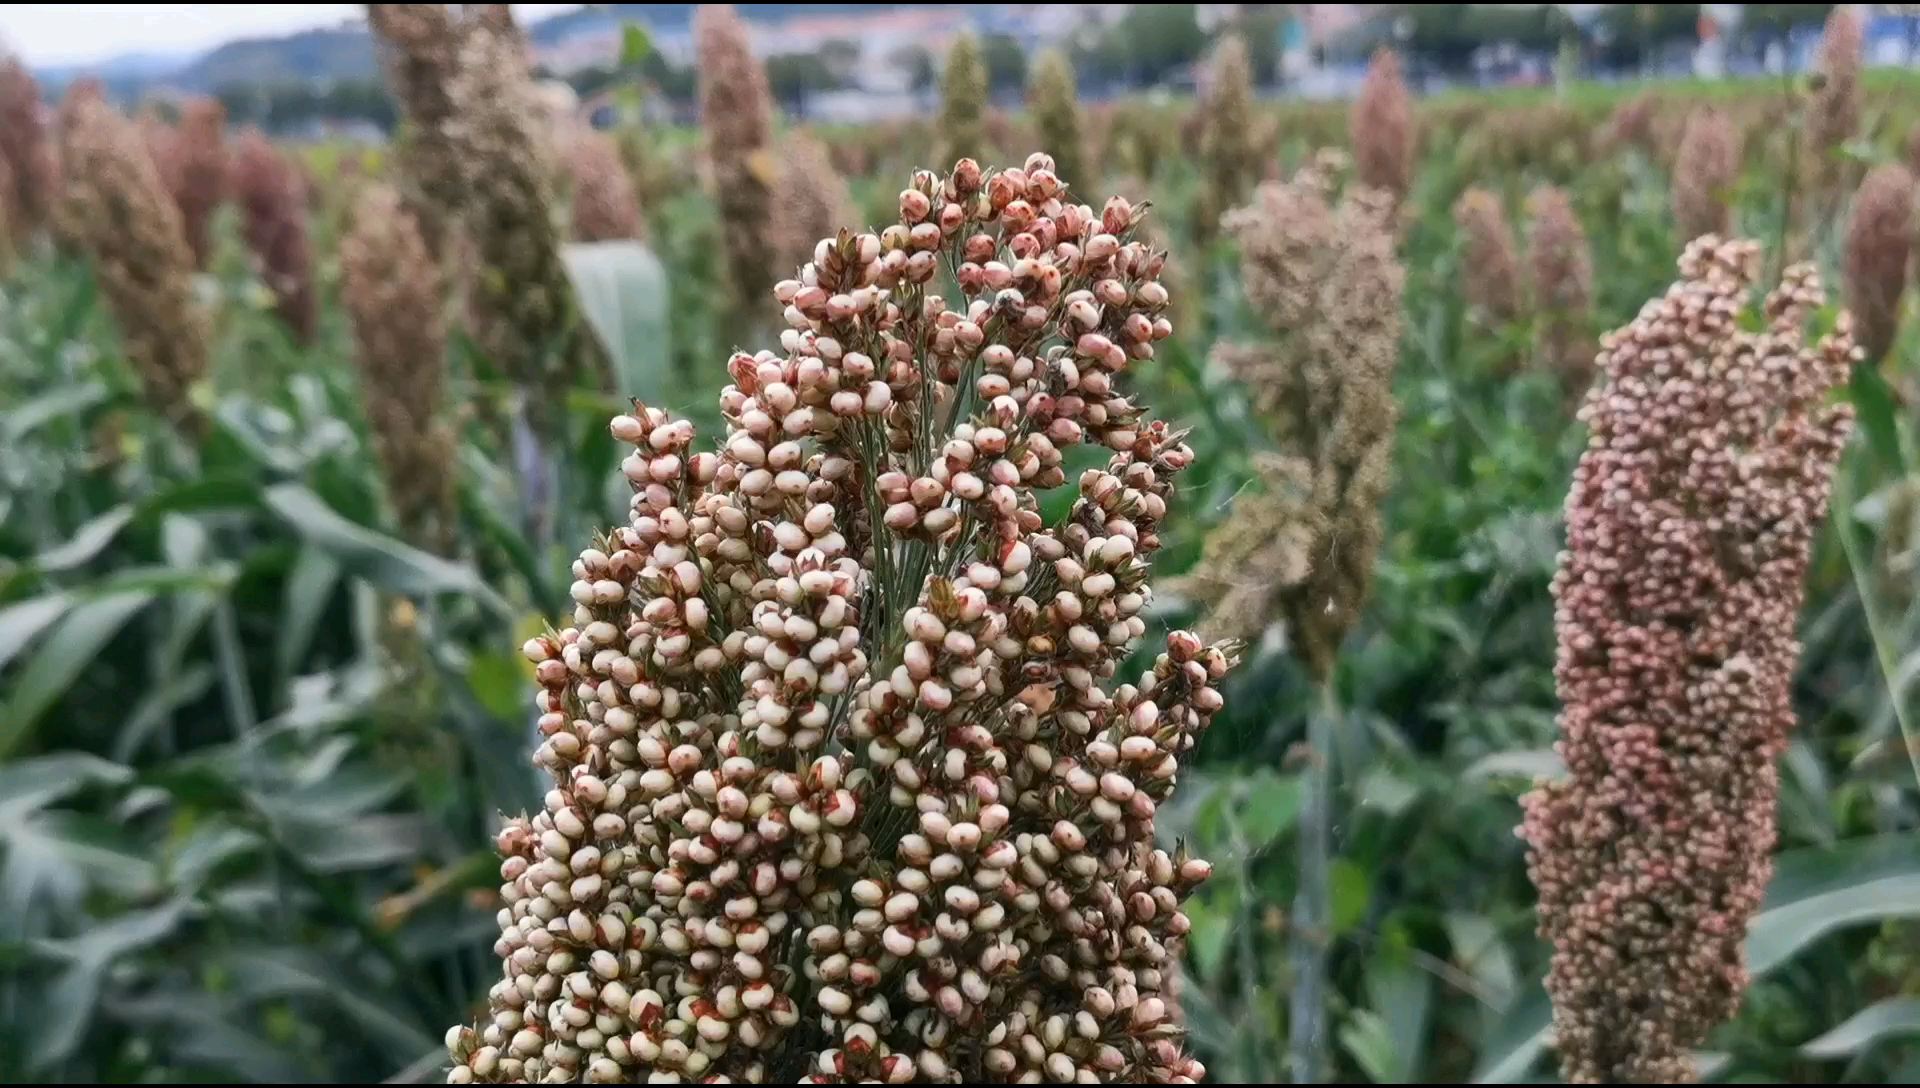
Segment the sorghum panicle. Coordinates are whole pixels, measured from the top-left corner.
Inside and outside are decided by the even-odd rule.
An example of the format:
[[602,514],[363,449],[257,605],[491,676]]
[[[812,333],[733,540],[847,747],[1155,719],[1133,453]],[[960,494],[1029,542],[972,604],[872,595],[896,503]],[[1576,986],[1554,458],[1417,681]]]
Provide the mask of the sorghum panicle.
[[[947,177],[917,171],[885,230],[823,238],[801,275],[774,288],[786,321],[779,352],[735,353],[720,403],[727,426],[715,452],[695,451],[693,426],[643,404],[612,422],[634,490],[631,519],[583,551],[575,565],[573,625],[525,645],[540,684],[538,764],[554,776],[542,810],[502,829],[501,977],[482,1022],[450,1031],[451,1081],[682,1080],[1184,1082],[1204,1072],[1184,1051],[1168,988],[1188,924],[1179,902],[1208,875],[1207,864],[1155,845],[1155,818],[1187,753],[1218,709],[1233,650],[1178,631],[1135,683],[1111,683],[1144,623],[1149,571],[1177,473],[1193,459],[1180,437],[1121,392],[1118,379],[1170,333],[1158,254],[1130,238],[1138,213],[1121,197],[1098,209],[1074,203],[1044,154],[995,174],[963,159]],[[1063,454],[1084,443],[1111,451],[1106,467],[1085,470],[1065,521],[1044,525],[1037,492],[1067,484]],[[937,294],[943,268],[956,270],[958,296]]]
[[1200,135],[1199,153],[1203,166],[1202,189],[1194,210],[1196,238],[1204,244],[1215,235],[1222,215],[1245,201],[1261,174],[1253,138],[1253,100],[1252,71],[1246,43],[1238,33],[1223,36],[1208,59],[1201,99],[1196,105]]
[[0,61],[0,160],[7,166],[8,184],[4,193],[5,222],[17,248],[47,227],[56,195],[53,152],[38,86],[25,64],[15,56]]
[[1052,149],[1061,175],[1084,185],[1092,181],[1085,174],[1088,162],[1080,105],[1077,96],[1077,78],[1067,53],[1057,48],[1048,48],[1036,58],[1029,76],[1028,103],[1040,145]]
[[1453,206],[1453,218],[1462,238],[1461,273],[1465,294],[1472,311],[1484,321],[1497,324],[1513,321],[1524,310],[1524,287],[1515,237],[1500,198],[1491,191],[1475,187],[1465,191]]
[[457,445],[442,418],[446,344],[440,271],[397,191],[382,183],[364,185],[353,206],[351,227],[340,242],[341,296],[352,327],[366,413],[391,504],[404,536],[418,546],[443,553],[450,549],[454,491],[454,456]]
[[780,174],[774,193],[772,232],[775,265],[771,270],[776,280],[792,277],[800,267],[811,260],[819,238],[834,234],[842,225],[854,222],[853,203],[844,177],[833,167],[826,148],[815,136],[801,129],[789,132],[780,142]]
[[1855,195],[1847,231],[1844,259],[1844,286],[1847,306],[1856,319],[1857,338],[1866,358],[1877,360],[1886,356],[1898,329],[1909,261],[1914,248],[1916,184],[1914,175],[1901,165],[1889,162],[1870,171]]
[[1808,104],[1806,120],[1807,155],[1811,181],[1818,193],[1832,196],[1831,190],[1842,181],[1844,167],[1840,148],[1857,133],[1861,114],[1861,74],[1865,34],[1860,15],[1851,4],[1836,5],[1827,19],[1815,61],[1816,87]]
[[183,104],[178,122],[169,129],[159,165],[161,178],[170,188],[197,268],[206,268],[212,252],[212,221],[227,192],[228,165],[225,138],[225,108],[217,99],[197,98]]
[[1711,106],[1701,106],[1688,116],[1675,159],[1672,187],[1673,214],[1682,239],[1689,240],[1708,234],[1726,235],[1731,227],[1731,194],[1741,166],[1739,140],[1725,113]]
[[1679,263],[1681,279],[1626,327],[1603,338],[1600,381],[1580,413],[1591,434],[1566,501],[1567,544],[1554,579],[1563,778],[1544,783],[1524,799],[1529,871],[1539,892],[1540,932],[1555,946],[1547,984],[1563,1073],[1570,1082],[1667,1082],[1694,1079],[1690,1050],[1734,1012],[1746,983],[1741,943],[1770,876],[1780,755],[1794,721],[1789,690],[1798,655],[1795,628],[1812,533],[1824,514],[1832,471],[1851,427],[1850,406],[1830,399],[1856,355],[1846,315],[1817,346],[1804,343],[1802,325],[1824,296],[1812,266],[1794,265],[1765,303],[1763,330],[1742,327],[1762,261],[1757,244],[1707,236],[1690,243]]
[[[1230,214],[1225,225],[1239,243],[1246,294],[1278,338],[1272,344],[1222,347],[1215,356],[1254,392],[1256,413],[1271,427],[1278,452],[1265,496],[1236,510],[1222,533],[1246,535],[1271,524],[1283,505],[1301,527],[1297,532],[1271,533],[1268,553],[1234,572],[1203,564],[1188,589],[1213,607],[1214,621],[1233,633],[1252,634],[1278,616],[1285,620],[1293,651],[1317,681],[1329,677],[1341,642],[1365,604],[1381,534],[1379,508],[1389,486],[1391,450],[1397,411],[1390,386],[1398,357],[1404,272],[1395,255],[1394,208],[1389,193],[1354,185],[1332,206],[1326,174],[1309,168],[1290,182],[1261,184],[1250,206]],[[1265,608],[1254,608],[1238,581],[1255,570],[1269,577]],[[1220,542],[1214,552],[1223,557],[1235,548]],[[1301,540],[1308,542],[1304,562],[1297,554]],[[1225,610],[1236,599],[1244,605],[1236,613]],[[1302,577],[1280,581],[1290,571]]]
[[985,115],[989,92],[988,75],[978,38],[968,30],[956,38],[946,55],[941,80],[941,109],[938,126],[939,149],[937,161],[946,162],[983,154],[985,150]]
[[206,420],[192,401],[192,388],[207,373],[208,331],[206,317],[194,295],[194,265],[178,208],[162,185],[136,126],[113,110],[95,85],[76,84],[63,105],[60,136],[64,189],[60,221],[74,246],[92,260],[96,279],[119,327],[124,352],[154,410],[192,440],[204,434]]
[[299,342],[311,342],[316,320],[313,259],[307,229],[307,185],[299,169],[257,130],[247,130],[236,143],[231,164],[230,187],[241,214],[241,227],[259,275],[275,296],[276,313]]
[[399,107],[402,123],[395,142],[393,175],[431,253],[440,258],[461,217],[463,180],[452,128],[456,105],[451,97],[461,38],[457,21],[444,4],[368,4],[368,22],[380,44],[379,49],[389,88]]
[[572,134],[565,143],[565,159],[570,182],[570,215],[574,240],[584,242],[645,239],[647,231],[633,183],[613,138],[597,131],[583,129]]
[[1533,306],[1536,322],[1536,348],[1543,363],[1556,374],[1570,394],[1583,394],[1592,376],[1595,348],[1592,331],[1593,272],[1587,237],[1566,191],[1554,186],[1541,186],[1526,201],[1529,218],[1527,268],[1533,291]]
[[753,53],[748,27],[731,5],[701,5],[695,15],[700,113],[720,219],[732,305],[747,313],[773,281],[771,222],[775,165],[772,154],[772,99],[765,71]]
[[1382,47],[1375,51],[1359,94],[1352,107],[1349,121],[1350,139],[1357,178],[1365,185],[1389,192],[1397,201],[1404,200],[1411,186],[1417,141],[1412,98],[1403,76],[1400,58],[1392,49]]

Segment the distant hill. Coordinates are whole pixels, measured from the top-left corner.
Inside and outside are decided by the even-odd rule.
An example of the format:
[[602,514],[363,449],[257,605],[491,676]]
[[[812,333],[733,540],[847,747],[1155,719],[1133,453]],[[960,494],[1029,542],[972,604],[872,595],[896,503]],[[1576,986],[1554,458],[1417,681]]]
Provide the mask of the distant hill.
[[362,22],[333,28],[307,30],[285,36],[238,40],[219,46],[168,77],[167,82],[190,90],[205,91],[236,84],[303,82],[326,82],[374,78],[379,71],[370,33]]

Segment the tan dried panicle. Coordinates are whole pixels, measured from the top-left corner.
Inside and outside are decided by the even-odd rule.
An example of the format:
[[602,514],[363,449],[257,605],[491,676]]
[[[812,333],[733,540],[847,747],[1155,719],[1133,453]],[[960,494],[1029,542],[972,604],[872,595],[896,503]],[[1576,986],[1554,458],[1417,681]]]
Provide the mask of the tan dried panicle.
[[122,348],[152,408],[191,440],[203,437],[207,421],[193,402],[193,388],[206,374],[209,355],[207,318],[194,294],[195,269],[178,208],[161,183],[136,126],[113,110],[95,85],[81,84],[70,90],[61,112],[60,149],[64,188],[59,218],[69,242],[91,261],[97,281],[120,329]]
[[1689,114],[1675,158],[1672,195],[1673,214],[1682,238],[1688,240],[1707,234],[1726,235],[1731,228],[1731,194],[1739,173],[1741,151],[1737,135],[1725,113],[1711,106],[1703,106]]
[[1196,103],[1202,171],[1201,188],[1194,210],[1196,239],[1204,245],[1216,234],[1222,214],[1244,203],[1261,174],[1253,138],[1253,98],[1252,71],[1247,46],[1241,35],[1229,33],[1219,41],[1207,63],[1200,101]]
[[802,266],[813,259],[818,241],[833,235],[841,226],[855,222],[852,200],[843,176],[834,167],[825,146],[812,134],[803,130],[790,131],[782,140],[779,149],[779,176],[774,192],[772,231],[775,264],[772,271],[777,280],[790,277]]
[[1541,186],[1526,200],[1529,219],[1527,267],[1533,290],[1533,306],[1536,322],[1536,349],[1542,362],[1561,379],[1562,386],[1574,397],[1583,393],[1592,378],[1595,348],[1592,331],[1593,271],[1587,237],[1566,191],[1554,186]]
[[19,58],[10,56],[0,61],[0,161],[6,165],[7,185],[0,199],[6,226],[16,248],[24,247],[32,238],[47,228],[56,196],[53,150],[45,118],[46,110],[32,74]]
[[986,140],[985,128],[989,89],[988,78],[980,41],[968,30],[957,36],[946,55],[941,80],[941,109],[938,130],[939,142],[938,161],[947,162],[984,153]]
[[397,191],[382,183],[363,185],[353,207],[351,228],[340,242],[341,297],[351,323],[365,409],[389,499],[404,537],[417,546],[445,554],[452,548],[456,442],[443,419],[446,339],[440,271]]
[[1524,287],[1516,241],[1499,196],[1478,187],[1468,189],[1455,203],[1452,214],[1462,239],[1461,273],[1465,295],[1473,313],[1486,323],[1499,324],[1515,320],[1524,310]]
[[771,235],[772,189],[777,169],[772,153],[772,99],[765,71],[752,51],[748,27],[731,5],[701,5],[694,14],[700,111],[722,230],[727,273],[733,305],[744,311],[760,298],[772,281],[773,256]]
[[[1284,619],[1293,651],[1317,682],[1329,678],[1341,642],[1364,606],[1381,537],[1380,506],[1388,490],[1396,411],[1391,380],[1398,360],[1404,271],[1395,255],[1394,208],[1390,194],[1361,186],[1350,187],[1337,206],[1330,206],[1326,176],[1309,168],[1289,183],[1269,182],[1257,188],[1252,205],[1232,213],[1224,224],[1239,242],[1246,295],[1277,337],[1273,344],[1218,349],[1215,358],[1252,390],[1256,412],[1271,428],[1279,455],[1303,469],[1304,489],[1283,479],[1270,482],[1268,503],[1302,489],[1301,531],[1309,540],[1304,577],[1290,584],[1273,583],[1264,616]],[[1270,569],[1284,571],[1295,537],[1277,544]],[[1270,520],[1275,511],[1270,505],[1254,516]]]
[[[732,355],[716,449],[696,450],[692,424],[643,404],[612,422],[634,490],[631,518],[579,553],[571,625],[525,644],[538,681],[539,765],[552,779],[540,810],[501,829],[500,977],[479,1025],[450,1030],[451,1082],[653,1081],[1188,1083],[1205,1072],[1186,1051],[1171,988],[1188,923],[1179,903],[1209,875],[1206,863],[1156,844],[1156,819],[1189,752],[1217,711],[1235,647],[1175,631],[1157,661],[1128,684],[1114,678],[1145,625],[1151,568],[1177,475],[1193,458],[1178,434],[1122,393],[1121,380],[1171,332],[1157,254],[1130,238],[1138,213],[1121,197],[1098,209],[1074,202],[1043,154],[994,174],[964,159],[945,177],[917,171],[885,230],[822,238],[814,261],[773,291],[786,319],[780,349]],[[1046,525],[1038,493],[1068,484],[1063,455],[1082,443],[1110,450],[1107,466],[1082,472],[1066,519]],[[951,269],[958,285],[950,306],[932,288]]]
[[637,198],[635,186],[613,138],[591,129],[581,129],[570,136],[565,145],[566,164],[570,182],[570,213],[574,240],[584,242],[643,240],[648,232]]
[[1856,321],[1857,339],[1867,359],[1884,359],[1898,331],[1915,231],[1916,183],[1914,175],[1901,164],[1887,163],[1869,172],[1855,195],[1846,236],[1844,259],[1845,300]]
[[314,336],[316,317],[313,258],[308,233],[306,183],[298,167],[279,151],[258,130],[248,130],[239,138],[233,152],[229,186],[241,214],[241,227],[258,275],[274,295],[276,312],[297,341],[308,344]]
[[1091,186],[1095,180],[1083,175],[1089,163],[1077,91],[1077,78],[1068,55],[1060,48],[1048,48],[1038,55],[1029,74],[1028,105],[1040,145],[1051,149],[1062,177],[1071,184]]
[[[1312,571],[1315,541],[1327,539],[1327,526],[1312,501],[1313,465],[1301,457],[1262,452],[1253,456],[1254,484],[1236,494],[1227,517],[1207,535],[1200,559],[1191,572],[1176,581],[1174,591],[1207,605],[1206,627],[1219,636],[1256,640],[1279,616],[1284,589],[1301,585]],[[1262,374],[1272,366],[1272,352],[1263,346],[1224,344],[1217,346],[1214,357],[1234,374]]]
[[402,123],[395,139],[393,176],[430,252],[441,259],[462,217],[463,174],[454,143],[455,102],[451,96],[462,34],[459,23],[445,4],[368,4],[368,22],[377,40],[388,85],[399,107]]
[[1771,873],[1779,757],[1794,723],[1790,692],[1799,650],[1795,630],[1812,535],[1825,512],[1831,475],[1851,426],[1851,408],[1830,398],[1856,356],[1846,315],[1819,345],[1805,343],[1801,326],[1824,297],[1813,267],[1796,264],[1766,301],[1761,331],[1742,325],[1762,262],[1757,244],[1707,236],[1691,242],[1680,262],[1681,279],[1602,344],[1602,377],[1580,413],[1591,434],[1566,501],[1567,544],[1554,579],[1563,778],[1545,782],[1523,799],[1530,875],[1539,892],[1540,933],[1555,947],[1547,982],[1564,1079],[1574,1083],[1667,1083],[1697,1078],[1690,1052],[1735,1011],[1747,980],[1742,945]]
[[1385,46],[1375,51],[1360,91],[1349,116],[1350,138],[1357,178],[1367,186],[1387,191],[1398,201],[1404,200],[1411,187],[1415,161],[1417,136],[1411,95],[1405,82],[1399,55]]
[[1861,74],[1864,44],[1864,26],[1853,4],[1837,4],[1828,16],[1814,63],[1816,85],[1807,106],[1806,128],[1809,180],[1815,195],[1836,199],[1834,189],[1845,181],[1842,147],[1858,130],[1861,113]]

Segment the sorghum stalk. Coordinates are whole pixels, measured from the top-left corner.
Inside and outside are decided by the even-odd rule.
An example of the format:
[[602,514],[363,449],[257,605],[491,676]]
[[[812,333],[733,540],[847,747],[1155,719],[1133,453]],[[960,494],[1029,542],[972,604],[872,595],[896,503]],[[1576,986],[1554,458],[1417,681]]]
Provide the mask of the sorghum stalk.
[[961,32],[946,54],[941,83],[941,108],[938,127],[940,146],[938,161],[946,162],[983,154],[985,141],[985,113],[989,92],[988,74],[978,38],[970,32]]
[[65,189],[60,217],[75,246],[91,259],[98,284],[119,326],[123,350],[153,410],[195,442],[205,434],[206,420],[192,400],[192,390],[208,370],[208,331],[206,317],[193,293],[194,264],[176,205],[165,190],[135,126],[113,110],[95,85],[82,83],[71,88],[62,109],[61,152]]
[[454,143],[453,123],[455,108],[452,91],[461,35],[457,22],[444,4],[368,4],[368,22],[380,44],[380,52],[389,87],[398,105],[403,124],[395,142],[395,179],[430,251],[438,260],[445,255],[448,237],[461,219],[463,176]]
[[0,161],[6,165],[8,183],[3,197],[5,221],[16,248],[22,248],[48,226],[56,194],[53,154],[37,83],[23,62],[15,56],[0,61]]
[[452,547],[455,439],[440,416],[446,365],[442,285],[439,269],[398,193],[384,184],[366,184],[354,203],[351,228],[340,242],[341,296],[352,326],[365,407],[387,493],[403,535],[417,546],[445,554]]
[[741,313],[747,313],[773,282],[771,228],[773,179],[771,175],[772,99],[765,71],[753,53],[747,26],[731,5],[701,5],[695,15],[700,112],[722,231],[731,304]]
[[1733,128],[1723,111],[1703,105],[1688,117],[1675,158],[1672,192],[1673,215],[1683,240],[1690,240],[1705,234],[1725,235],[1731,228],[1730,192],[1737,179],[1740,165],[1740,146]]
[[1032,114],[1040,145],[1052,149],[1061,176],[1076,184],[1091,185],[1092,179],[1083,174],[1088,161],[1077,90],[1077,79],[1070,60],[1064,51],[1057,48],[1043,50],[1035,61],[1029,77],[1028,106]]
[[833,166],[826,149],[816,137],[802,130],[794,130],[780,144],[780,176],[773,207],[772,234],[775,265],[771,270],[776,279],[788,278],[810,260],[819,238],[835,233],[841,225],[854,221],[852,200],[844,177]]
[[1914,245],[1916,178],[1902,165],[1889,162],[1869,172],[1855,196],[1847,230],[1844,259],[1844,287],[1847,306],[1856,319],[1857,339],[1867,359],[1884,359],[1898,331],[1909,261]]
[[313,259],[307,231],[307,186],[297,167],[284,156],[257,130],[249,130],[238,140],[233,155],[230,186],[241,213],[242,230],[258,272],[276,299],[276,312],[297,341],[310,344],[315,330],[316,313],[313,286]]
[[1747,980],[1741,943],[1770,876],[1780,755],[1794,722],[1789,691],[1799,651],[1794,632],[1812,533],[1825,512],[1832,472],[1851,427],[1851,408],[1830,398],[1857,355],[1846,314],[1817,346],[1805,343],[1801,326],[1825,299],[1813,267],[1795,264],[1764,303],[1764,328],[1750,332],[1743,322],[1762,263],[1758,244],[1707,236],[1690,243],[1680,261],[1681,279],[1627,326],[1602,340],[1602,377],[1580,413],[1591,434],[1566,502],[1567,544],[1554,579],[1563,778],[1544,783],[1523,799],[1529,871],[1539,893],[1540,932],[1555,948],[1547,980],[1563,1074],[1571,1082],[1672,1082],[1695,1077],[1689,1051],[1735,1011]]
[[1205,245],[1215,236],[1221,215],[1245,201],[1259,177],[1258,155],[1253,142],[1253,100],[1252,71],[1246,43],[1238,34],[1228,34],[1220,41],[1207,62],[1205,86],[1199,103],[1200,153],[1203,164],[1202,190],[1194,210],[1196,240]]
[[1414,168],[1417,136],[1411,95],[1406,84],[1398,54],[1383,45],[1373,53],[1364,82],[1350,112],[1349,129],[1356,176],[1364,184],[1390,193],[1397,202],[1404,200],[1410,188]]
[[[1171,332],[1157,254],[1129,238],[1139,213],[1119,197],[1099,211],[1073,202],[1042,154],[1018,169],[991,174],[965,159],[945,178],[921,170],[900,197],[901,218],[877,234],[846,231],[819,241],[813,262],[774,290],[786,318],[781,352],[735,353],[720,402],[727,429],[715,452],[694,451],[692,425],[643,404],[612,422],[634,490],[631,519],[586,548],[575,565],[573,626],[525,645],[540,684],[538,764],[554,776],[542,810],[502,829],[501,977],[481,1024],[450,1031],[451,1081],[731,1079],[737,1081],[1164,1081],[1196,1078],[1167,989],[1188,924],[1178,902],[1208,875],[1206,863],[1155,846],[1155,818],[1188,751],[1222,703],[1218,685],[1234,653],[1179,631],[1135,684],[1110,683],[1144,624],[1150,566],[1177,474],[1192,458],[1179,436],[1120,392],[1117,379]],[[1112,451],[1107,467],[1082,473],[1072,513],[1048,528],[1036,493],[1066,484],[1063,452],[1086,442]],[[954,309],[935,292],[948,267],[959,282]]]
[[1453,217],[1462,237],[1461,273],[1465,295],[1472,312],[1484,322],[1501,324],[1514,320],[1524,310],[1524,293],[1519,258],[1512,230],[1498,195],[1478,187],[1469,189],[1454,203]]
[[1594,364],[1594,345],[1591,331],[1592,317],[1593,273],[1587,238],[1566,191],[1555,186],[1542,186],[1529,195],[1528,272],[1534,291],[1533,306],[1536,323],[1536,349],[1543,363],[1559,378],[1564,389],[1575,398],[1582,394],[1590,382]]
[[572,134],[566,143],[565,156],[570,182],[570,214],[574,240],[584,242],[645,239],[646,230],[633,183],[613,138],[595,131],[584,129]]

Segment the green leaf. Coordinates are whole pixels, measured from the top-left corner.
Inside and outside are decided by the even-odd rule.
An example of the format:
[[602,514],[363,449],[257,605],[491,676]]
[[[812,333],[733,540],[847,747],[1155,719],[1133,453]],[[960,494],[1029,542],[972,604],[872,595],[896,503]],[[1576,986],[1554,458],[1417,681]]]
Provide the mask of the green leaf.
[[0,758],[5,758],[32,734],[42,715],[69,691],[108,642],[125,628],[131,617],[154,598],[150,592],[139,591],[116,594],[77,605],[43,642],[17,679],[0,715]]
[[1820,1060],[1847,1058],[1889,1037],[1920,1035],[1920,998],[1903,997],[1885,999],[1865,1008],[1839,1025],[1804,1045],[1800,1052],[1808,1057]]
[[1276,841],[1296,820],[1301,804],[1301,788],[1299,780],[1293,777],[1280,777],[1264,770],[1260,775],[1243,780],[1235,789],[1237,818],[1251,850],[1263,849]]
[[80,414],[108,398],[108,391],[102,383],[91,381],[75,386],[58,388],[22,402],[0,417],[0,432],[14,442],[42,426],[57,419]]
[[95,927],[74,938],[36,942],[36,952],[66,960],[57,980],[45,991],[40,1006],[45,1018],[40,1030],[29,1033],[28,1068],[41,1071],[70,1058],[85,1038],[107,969],[128,956],[165,938],[177,927],[184,914],[185,904],[177,901],[158,908],[130,913]]
[[315,546],[303,546],[287,581],[285,602],[276,648],[276,673],[283,685],[294,675],[311,647],[317,627],[336,588],[341,574],[341,566],[331,555]]
[[1484,756],[1470,764],[1462,775],[1470,781],[1494,777],[1520,777],[1530,781],[1540,778],[1551,778],[1564,774],[1564,765],[1557,754],[1550,749],[1537,749],[1494,753]]
[[643,24],[629,21],[622,25],[620,63],[622,67],[638,67],[652,54],[653,48],[649,32]]
[[488,712],[498,718],[509,721],[523,720],[530,698],[526,685],[527,670],[521,663],[519,655],[507,652],[486,651],[474,654],[467,668],[467,681],[475,697]]
[[617,392],[623,396],[657,398],[664,391],[670,360],[669,282],[662,264],[646,245],[632,240],[571,244],[564,247],[563,258],[582,311],[612,359]]
[[1346,1028],[1342,1029],[1342,1040],[1375,1083],[1416,1083],[1424,1055],[1432,993],[1432,976],[1414,964],[1410,955],[1403,949],[1384,949],[1369,959],[1364,977],[1369,1008],[1357,1014],[1351,1039]]
[[1871,362],[1853,367],[1850,395],[1861,427],[1866,433],[1868,444],[1885,469],[1897,476],[1905,476],[1906,468],[1900,449],[1896,408],[1892,392],[1877,365]]
[[157,728],[182,707],[202,697],[212,686],[216,677],[214,669],[205,663],[195,663],[182,672],[168,676],[164,682],[148,691],[134,707],[114,737],[113,754],[116,759],[129,762],[136,757]]
[[32,562],[32,566],[43,572],[59,572],[75,569],[97,556],[133,518],[136,512],[132,505],[122,505],[106,512],[87,522],[66,542],[38,555]]
[[121,765],[84,752],[58,752],[16,761],[0,766],[0,823],[10,823],[43,806],[89,785],[119,785],[131,780],[133,772]]
[[1365,916],[1371,892],[1371,880],[1365,868],[1351,859],[1342,858],[1334,861],[1330,869],[1331,930],[1337,935],[1351,931]]
[[0,609],[0,668],[3,668],[43,630],[65,613],[71,604],[69,597],[61,592],[14,603]]
[[302,484],[286,483],[270,487],[265,495],[268,506],[313,545],[333,556],[345,569],[385,589],[404,594],[458,593],[469,596],[505,616],[512,612],[506,602],[469,567],[442,559],[344,518]]
[[298,997],[326,1001],[355,1021],[372,1036],[382,1039],[395,1052],[410,1053],[431,1045],[434,1040],[413,1022],[417,1019],[402,1008],[385,1004],[379,998],[379,990],[349,976],[323,956],[288,947],[266,947],[236,950],[220,960],[236,983],[236,996],[246,1003]]

